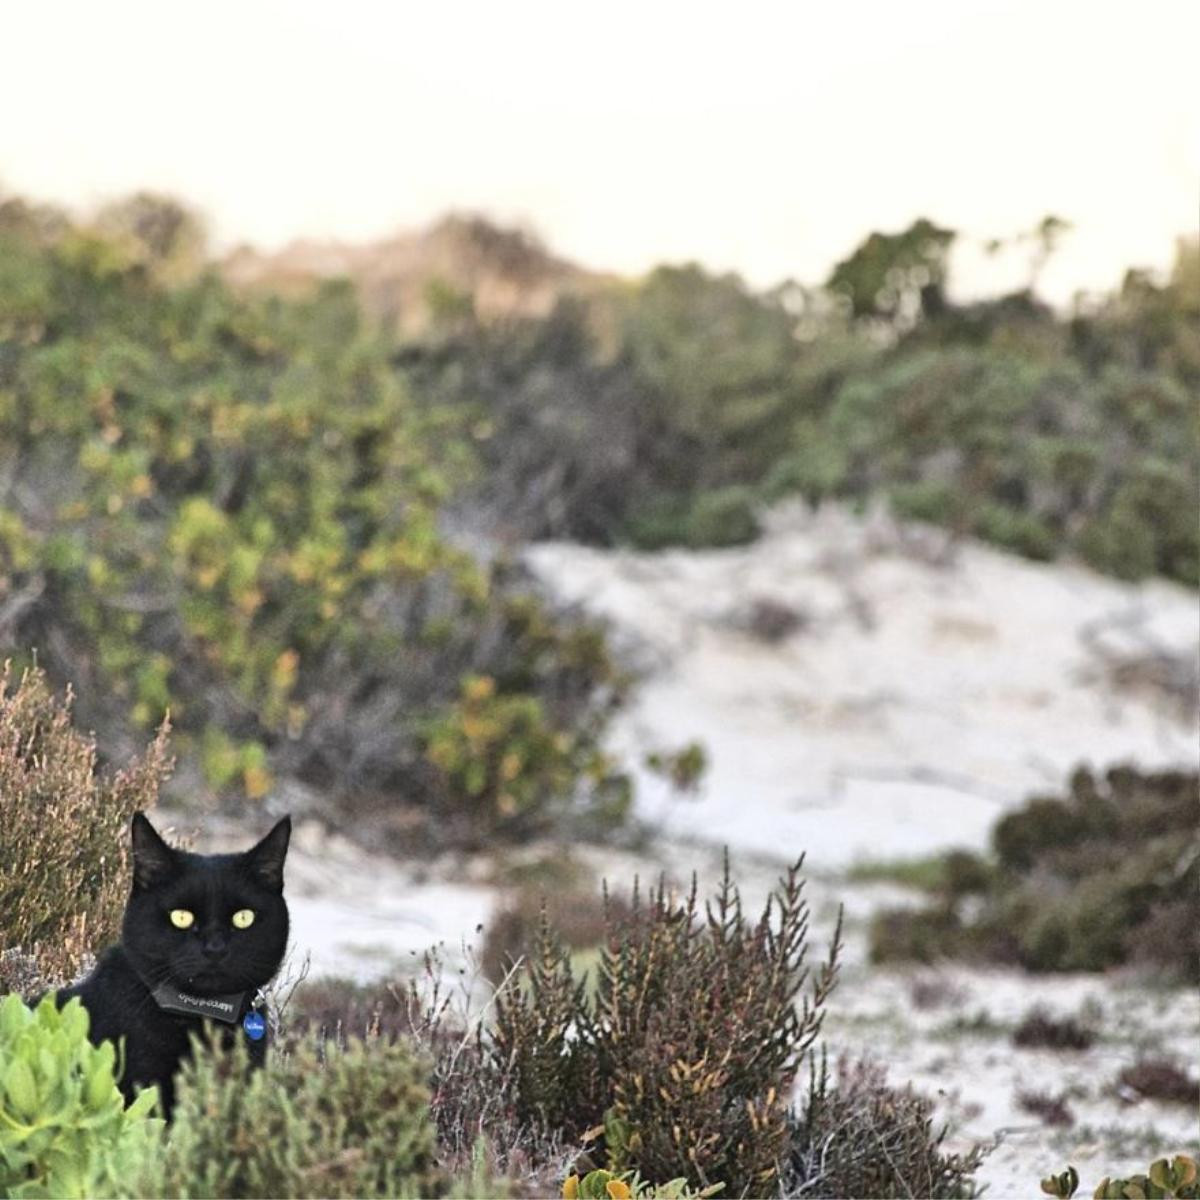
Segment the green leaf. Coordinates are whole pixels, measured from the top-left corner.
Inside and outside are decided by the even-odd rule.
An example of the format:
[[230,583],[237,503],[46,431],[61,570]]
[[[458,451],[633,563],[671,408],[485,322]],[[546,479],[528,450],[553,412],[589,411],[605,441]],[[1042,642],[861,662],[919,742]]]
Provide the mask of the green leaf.
[[1177,1155],[1173,1160],[1173,1173],[1177,1190],[1190,1186],[1196,1181],[1198,1174],[1198,1165],[1194,1159],[1185,1155]]
[[15,1112],[21,1117],[31,1121],[38,1113],[38,1093],[34,1074],[28,1062],[23,1058],[16,1058],[6,1071],[4,1080],[5,1092]]

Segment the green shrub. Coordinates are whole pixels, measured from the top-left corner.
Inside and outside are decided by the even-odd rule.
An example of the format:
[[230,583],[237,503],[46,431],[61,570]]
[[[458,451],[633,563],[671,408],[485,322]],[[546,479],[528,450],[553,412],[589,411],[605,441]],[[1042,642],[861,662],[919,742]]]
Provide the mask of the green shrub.
[[955,850],[919,858],[865,860],[853,865],[848,874],[849,879],[860,882],[890,882],[927,892],[934,896],[953,901],[965,896],[987,892],[994,882],[995,868],[981,856],[971,851]]
[[453,820],[464,826],[463,836],[482,838],[497,830],[529,834],[543,831],[558,815],[575,807],[575,792],[589,787],[591,814],[605,824],[619,824],[626,816],[631,798],[630,782],[601,750],[589,731],[556,727],[541,699],[532,694],[497,695],[495,680],[489,676],[472,676],[463,681],[459,700],[428,725],[425,756],[444,778]]
[[[646,767],[667,780],[675,791],[680,794],[693,793],[698,789],[709,764],[708,754],[703,744],[692,740],[675,750],[655,750],[647,754],[643,760]],[[773,619],[768,615],[756,613],[766,623]],[[775,613],[775,620],[780,623],[787,618]]]
[[1033,971],[1101,970],[1125,963],[1161,976],[1200,980],[1200,956],[1194,920],[1188,916],[1200,879],[1200,858],[1195,851],[1195,819],[1200,779],[1194,771],[1144,772],[1117,766],[1099,780],[1086,770],[1077,770],[1064,797],[1036,797],[998,821],[992,834],[993,863],[972,856],[946,857],[947,884],[928,908],[891,910],[876,914],[870,931],[873,961],[910,960],[927,962],[942,956],[1018,964]]
[[923,481],[896,485],[890,492],[891,503],[895,512],[901,517],[944,525],[952,525],[959,511],[960,499],[955,488],[950,484],[939,481]]
[[269,1058],[265,1068],[252,1072],[243,1042],[228,1050],[213,1046],[194,1056],[180,1077],[173,1125],[165,1151],[147,1166],[136,1187],[139,1194],[187,1197],[385,1197],[428,1194],[444,1186],[436,1171],[434,1126],[430,1120],[426,1065],[404,1041],[350,1039],[344,1048],[308,1037]]
[[[392,359],[393,343],[363,315],[351,287],[329,283],[300,301],[237,296],[214,273],[151,271],[188,232],[182,214],[143,197],[107,215],[117,240],[69,227],[46,239],[19,220],[0,229],[0,314],[0,362],[0,591],[6,615],[3,640],[18,653],[34,645],[53,682],[77,684],[81,720],[97,731],[101,751],[114,755],[171,711],[177,752],[215,797],[260,799],[282,777],[296,778],[346,811],[403,795],[431,842],[477,828],[478,796],[429,761],[425,738],[431,726],[454,717],[462,680],[483,675],[495,680],[497,706],[538,709],[527,722],[572,740],[567,773],[586,769],[620,690],[599,629],[537,602],[530,579],[504,561],[481,561],[444,532],[443,514],[472,471],[471,436],[461,412],[417,404]],[[543,771],[522,804],[522,819],[536,818],[537,804],[615,819],[609,791],[574,773],[563,789]]]
[[748,543],[758,536],[757,499],[753,491],[745,486],[732,485],[690,495],[668,495],[651,498],[642,509],[631,516],[626,530],[635,547],[645,550],[655,550],[678,546],[696,548],[736,546]]
[[602,1121],[607,1169],[618,1173],[634,1169],[647,1179],[685,1178],[696,1188],[724,1182],[733,1195],[772,1190],[788,1135],[787,1103],[796,1074],[820,1030],[825,1004],[836,978],[839,935],[835,935],[828,960],[812,974],[806,964],[808,911],[797,864],[786,876],[756,922],[747,921],[728,870],[714,899],[701,909],[695,887],[679,900],[662,884],[643,899],[636,889],[628,916],[611,920],[594,990],[574,974],[567,952],[545,919],[526,968],[527,987],[497,994],[490,1055],[492,1068],[511,1095],[517,1120],[579,1136]]
[[741,486],[730,486],[701,494],[692,503],[686,522],[686,543],[694,548],[735,546],[751,542],[759,533],[754,493],[749,489]]
[[[1039,560],[1072,550],[1103,571],[1130,579],[1161,572],[1195,587],[1200,541],[1192,515],[1200,485],[1195,462],[1180,451],[1196,439],[1194,408],[1186,403],[1187,388],[1167,372],[1103,370],[1094,378],[1060,344],[1050,352],[1015,341],[959,345],[954,337],[941,342],[917,330],[894,351],[849,374],[834,394],[826,418],[809,436],[808,459],[841,463],[823,491],[813,487],[813,473],[795,469],[791,477],[808,496],[888,494],[900,514],[942,524]],[[781,494],[788,472],[782,466],[769,477],[772,495]]]
[[870,928],[870,953],[872,963],[913,962],[929,965],[943,959],[963,955],[971,946],[965,937],[962,920],[953,909],[939,905],[928,909],[906,908],[885,909],[873,915]]
[[46,998],[32,1011],[14,994],[0,1002],[0,1195],[8,1197],[107,1197],[125,1194],[132,1174],[156,1147],[162,1121],[148,1119],[157,1099],[154,1089],[142,1091],[128,1109],[115,1081],[119,1053],[111,1041],[94,1047],[88,1039],[88,1015],[76,998],[59,1011],[52,996]]
[[[1197,1161],[1181,1153],[1170,1160],[1163,1158],[1152,1163],[1145,1174],[1136,1174],[1128,1178],[1103,1178],[1093,1193],[1096,1200],[1193,1200],[1200,1195]],[[1045,1194],[1067,1200],[1075,1194],[1079,1185],[1079,1176],[1074,1167],[1068,1166],[1066,1170],[1056,1175],[1050,1175],[1041,1181],[1041,1191]]]
[[562,1190],[563,1200],[701,1200],[723,1192],[723,1185],[719,1184],[700,1190],[691,1189],[685,1178],[680,1177],[662,1184],[653,1184],[643,1180],[637,1172],[616,1173],[600,1168],[589,1171],[582,1176],[574,1172],[565,1179]]
[[97,773],[95,743],[72,727],[71,693],[60,699],[52,693],[42,670],[26,670],[15,687],[8,664],[0,675],[0,826],[5,832],[0,841],[0,953],[19,948],[36,959],[46,980],[68,981],[78,971],[85,956],[112,942],[118,934],[128,887],[128,825],[133,812],[152,807],[169,768],[165,724],[142,757],[117,774]]
[[[816,503],[824,497],[840,494],[845,486],[847,465],[845,449],[824,434],[815,422],[799,421],[793,435],[795,450],[773,463],[763,478],[761,489],[765,501],[777,501],[789,496],[800,495],[811,503]],[[934,516],[912,513],[932,521]]]
[[654,551],[688,544],[688,531],[689,505],[686,498],[672,495],[666,496],[659,495],[647,499],[642,506],[629,515],[624,532],[630,542],[639,550]]
[[1059,537],[1045,520],[1031,513],[1016,511],[998,504],[982,505],[975,518],[973,532],[985,540],[1033,560],[1050,561],[1056,557],[1059,547]]

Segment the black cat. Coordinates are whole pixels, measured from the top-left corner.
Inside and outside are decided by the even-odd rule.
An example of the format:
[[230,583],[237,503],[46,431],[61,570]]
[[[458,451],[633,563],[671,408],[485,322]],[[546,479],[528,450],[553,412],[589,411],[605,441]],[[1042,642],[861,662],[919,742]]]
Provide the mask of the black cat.
[[283,959],[289,932],[288,910],[282,894],[284,861],[290,836],[290,818],[285,817],[253,848],[241,854],[199,855],[170,848],[140,812],[132,820],[133,885],[124,918],[121,942],[103,953],[92,972],[80,982],[55,994],[59,1005],[78,995],[90,1015],[90,1040],[125,1039],[125,1061],[120,1085],[128,1103],[139,1087],[158,1085],[163,1113],[169,1118],[174,1106],[174,1073],[190,1051],[190,1033],[217,1030],[226,1041],[238,1036],[247,1042],[252,1062],[261,1066],[266,1054],[266,1020],[255,1001],[257,991],[275,975]]

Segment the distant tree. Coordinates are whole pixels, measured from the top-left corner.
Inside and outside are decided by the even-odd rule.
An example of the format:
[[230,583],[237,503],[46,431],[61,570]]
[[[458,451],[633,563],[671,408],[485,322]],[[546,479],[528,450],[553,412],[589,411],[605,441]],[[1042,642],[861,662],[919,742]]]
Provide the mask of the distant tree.
[[1032,247],[1028,270],[1028,279],[1025,290],[1032,295],[1047,264],[1059,247],[1063,238],[1073,230],[1072,223],[1053,214],[1047,214],[1031,230],[1023,231],[1010,238],[999,237],[990,239],[983,246],[988,255],[995,255],[1009,248]]
[[827,288],[848,298],[852,315],[857,318],[876,318],[902,328],[910,326],[922,317],[936,316],[946,308],[945,289],[948,255],[957,231],[937,226],[926,218],[920,218],[907,229],[897,234],[874,232],[847,258],[836,264],[827,282]]
[[[621,331],[623,346],[656,421],[665,423],[680,443],[670,451],[681,486],[717,486],[738,481],[745,471],[744,456],[755,449],[764,437],[777,444],[779,415],[786,413],[792,401],[791,379],[798,357],[794,317],[777,298],[756,295],[735,275],[712,276],[694,264],[678,267],[660,267],[647,276],[626,304]],[[686,446],[693,461],[685,466],[678,459]]]
[[94,223],[98,231],[106,237],[123,245],[135,261],[147,267],[164,280],[178,279],[194,272],[205,260],[206,238],[202,222],[192,211],[173,198],[145,191],[139,192],[104,206],[97,212]]
[[1034,245],[1034,251],[1030,269],[1030,290],[1035,289],[1040,276],[1051,258],[1057,250],[1062,239],[1074,228],[1069,221],[1051,214],[1046,214],[1029,236]]
[[9,236],[22,238],[28,242],[46,245],[61,237],[69,227],[69,220],[63,210],[51,205],[31,202],[19,196],[6,194],[0,187],[0,237]]

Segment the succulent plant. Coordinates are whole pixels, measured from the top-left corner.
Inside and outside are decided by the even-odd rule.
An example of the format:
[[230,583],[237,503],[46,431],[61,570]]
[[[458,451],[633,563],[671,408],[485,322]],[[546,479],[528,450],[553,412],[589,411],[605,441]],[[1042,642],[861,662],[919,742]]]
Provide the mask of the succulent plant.
[[142,1091],[128,1108],[114,1078],[120,1054],[111,1041],[94,1047],[88,1039],[89,1015],[76,998],[60,1010],[50,995],[33,1010],[12,994],[0,1002],[0,1195],[27,1197],[106,1197],[120,1195],[132,1171],[156,1144],[163,1122],[150,1116],[158,1098],[153,1090]]
[[[1180,1154],[1171,1159],[1161,1158],[1151,1164],[1146,1174],[1135,1174],[1126,1178],[1103,1177],[1093,1193],[1094,1200],[1194,1200],[1200,1196],[1200,1187],[1197,1182],[1198,1168],[1196,1161],[1187,1155]],[[1041,1180],[1041,1191],[1051,1196],[1066,1198],[1073,1196],[1079,1186],[1079,1176],[1074,1167],[1068,1166],[1064,1172]]]

